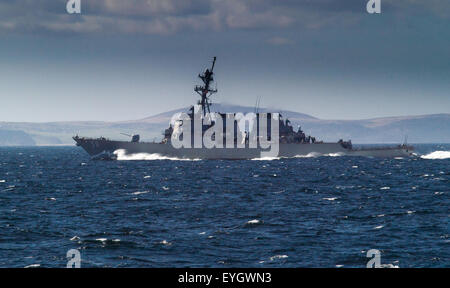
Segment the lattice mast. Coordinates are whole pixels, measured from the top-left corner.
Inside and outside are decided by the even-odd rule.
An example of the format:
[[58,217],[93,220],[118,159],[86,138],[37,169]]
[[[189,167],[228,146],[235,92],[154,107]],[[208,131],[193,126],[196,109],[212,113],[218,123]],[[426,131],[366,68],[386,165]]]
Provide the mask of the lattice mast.
[[196,92],[201,96],[201,100],[198,101],[198,104],[201,105],[204,116],[206,115],[206,111],[207,109],[209,114],[210,112],[210,107],[211,103],[210,98],[213,94],[217,93],[219,91],[217,89],[213,89],[211,88],[213,81],[214,83],[214,77],[213,79],[214,74],[213,70],[214,70],[216,59],[216,57],[214,57],[211,69],[206,69],[206,70],[203,74],[199,74],[198,77],[202,80],[204,84],[203,86],[197,85],[194,90]]

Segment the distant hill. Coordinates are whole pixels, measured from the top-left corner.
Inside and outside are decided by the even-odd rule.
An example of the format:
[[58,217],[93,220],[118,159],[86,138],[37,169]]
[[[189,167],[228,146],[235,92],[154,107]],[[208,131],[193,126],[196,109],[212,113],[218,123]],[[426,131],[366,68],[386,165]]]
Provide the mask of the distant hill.
[[[133,121],[127,121],[127,123],[133,122],[154,123],[159,123],[163,122],[168,123],[173,115],[177,113],[184,112],[188,111],[188,108],[182,108],[162,113],[142,119]],[[228,104],[215,104],[211,106],[211,112],[228,113],[238,112],[245,113],[255,112],[255,107],[240,106]],[[259,108],[257,112],[277,112],[281,113],[284,117],[300,119],[319,120],[312,116],[306,114],[284,110],[278,110],[263,108]]]
[[[336,141],[340,139],[352,139],[353,143],[401,143],[407,135],[409,143],[450,143],[450,114],[442,114],[415,116],[392,117],[358,120],[322,120],[306,114],[290,111],[260,108],[259,112],[280,112],[284,117],[290,119],[295,129],[299,124],[306,133],[325,141]],[[102,136],[113,139],[127,140],[126,136],[119,133],[133,133],[140,134],[143,141],[149,141],[162,138],[162,133],[175,113],[188,111],[188,108],[182,108],[137,120],[114,122],[96,122],[92,121],[68,122],[32,123],[0,122],[0,146],[11,145],[58,145],[65,144],[70,145],[74,144],[72,136],[77,135],[91,137],[97,137]],[[254,112],[254,107],[237,106],[228,104],[216,104],[211,107],[213,111],[226,113],[239,111],[243,113]]]
[[294,119],[293,123],[301,125],[307,132],[317,136],[326,141],[334,141],[337,139],[351,139],[355,143],[367,144],[374,143],[398,143],[403,141],[405,137],[408,137],[408,142],[413,143],[450,143],[450,114],[436,114],[432,115],[397,117],[381,118],[362,120],[351,120],[347,121],[341,120],[306,120]]
[[26,133],[22,131],[6,130],[0,130],[0,146],[33,146],[36,144],[32,137]]

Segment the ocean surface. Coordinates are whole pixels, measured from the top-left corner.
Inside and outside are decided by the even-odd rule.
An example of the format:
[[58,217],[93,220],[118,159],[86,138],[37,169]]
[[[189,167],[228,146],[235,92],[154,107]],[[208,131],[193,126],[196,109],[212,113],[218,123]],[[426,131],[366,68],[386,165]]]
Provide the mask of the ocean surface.
[[80,147],[30,147],[0,148],[0,267],[66,267],[68,249],[78,249],[81,254],[81,267],[366,267],[368,249],[379,249],[382,264],[399,267],[450,267],[450,144],[416,145],[419,157],[400,159],[384,159],[353,157],[313,157],[264,161],[184,161],[162,160],[148,154],[125,158],[147,161],[92,161]]

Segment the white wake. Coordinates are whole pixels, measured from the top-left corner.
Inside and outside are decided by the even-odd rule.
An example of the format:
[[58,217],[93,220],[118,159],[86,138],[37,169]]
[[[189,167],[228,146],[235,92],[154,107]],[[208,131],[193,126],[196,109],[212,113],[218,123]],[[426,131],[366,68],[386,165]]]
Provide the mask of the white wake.
[[450,151],[435,151],[426,155],[422,155],[421,158],[424,159],[449,159],[450,157]]
[[201,159],[187,159],[172,157],[163,156],[159,154],[155,153],[149,154],[151,153],[141,153],[127,154],[125,149],[118,149],[112,154],[116,155],[118,161],[132,161],[153,160],[162,160],[183,161],[197,161]]
[[309,158],[326,157],[338,157],[345,156],[345,154],[341,152],[333,153],[323,154],[316,152],[312,152],[306,155],[298,155],[294,157],[297,158]]
[[336,157],[345,156],[345,154],[340,152],[336,153],[323,154],[316,152],[312,152],[305,155],[298,155],[291,157],[269,157],[255,158],[250,160],[268,161],[284,159],[295,158],[309,158],[328,157]]
[[280,157],[263,157],[259,158],[255,158],[251,159],[253,161],[268,161],[279,160],[282,158]]

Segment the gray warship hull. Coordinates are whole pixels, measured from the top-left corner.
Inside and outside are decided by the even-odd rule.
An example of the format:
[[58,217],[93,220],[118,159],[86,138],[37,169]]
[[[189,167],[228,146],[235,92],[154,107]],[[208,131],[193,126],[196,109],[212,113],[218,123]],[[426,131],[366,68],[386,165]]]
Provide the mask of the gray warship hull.
[[[350,141],[343,141],[342,139],[335,143],[325,143],[305,134],[299,126],[296,132],[287,118],[284,122],[281,115],[269,113],[258,113],[258,104],[255,108],[255,112],[251,118],[256,135],[240,125],[245,123],[241,123],[245,118],[237,117],[236,113],[217,113],[206,122],[202,121],[210,116],[210,96],[218,92],[212,85],[214,81],[214,69],[216,60],[214,56],[212,65],[210,69],[206,69],[204,73],[198,75],[204,85],[196,85],[194,90],[201,98],[198,103],[199,111],[192,106],[189,114],[185,114],[186,117],[170,123],[169,128],[164,131],[164,139],[159,143],[151,143],[139,142],[140,136],[120,133],[131,137],[131,142],[109,140],[103,137],[94,139],[90,138],[81,138],[76,136],[72,139],[95,159],[112,159],[117,158],[117,154],[131,155],[140,153],[155,154],[160,156],[181,159],[255,159],[264,158],[264,155],[273,155],[277,153],[266,153],[260,148],[249,148],[250,134],[262,139],[272,139],[272,128],[278,124],[278,129],[273,135],[277,135],[279,144],[278,157],[286,158],[310,156],[331,155],[381,157],[401,157],[410,156],[412,152],[412,147],[401,145],[393,147],[358,149],[353,149]],[[200,121],[201,137],[204,137],[209,129],[214,126],[219,119],[218,123],[223,123],[223,133],[224,140],[231,136],[231,142],[237,147],[237,143],[246,143],[247,148],[184,148],[176,149],[170,144],[173,139],[179,139],[178,129],[186,124],[186,129],[193,135],[196,128],[195,121]],[[264,125],[265,120],[271,124]],[[267,127],[266,133],[262,127]],[[262,135],[266,134],[267,138]]]
[[[141,153],[152,154],[163,157],[182,159],[222,159],[237,160],[260,159],[262,150],[259,148],[214,148],[210,149],[204,148],[185,148],[175,149],[171,144],[165,143],[155,143],[137,142],[115,141],[102,138],[94,139],[74,137],[77,145],[83,148],[92,158],[105,159],[115,159],[117,153],[122,150],[125,155],[129,155]],[[346,148],[340,143],[295,143],[285,144],[281,143],[279,146],[279,152],[278,157],[287,158],[314,156],[355,156],[378,157],[388,158],[412,156],[413,148],[409,146],[402,145],[389,147],[371,148],[361,149]]]

